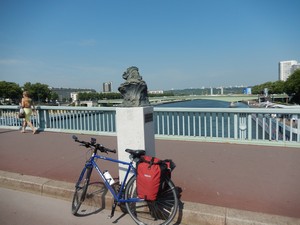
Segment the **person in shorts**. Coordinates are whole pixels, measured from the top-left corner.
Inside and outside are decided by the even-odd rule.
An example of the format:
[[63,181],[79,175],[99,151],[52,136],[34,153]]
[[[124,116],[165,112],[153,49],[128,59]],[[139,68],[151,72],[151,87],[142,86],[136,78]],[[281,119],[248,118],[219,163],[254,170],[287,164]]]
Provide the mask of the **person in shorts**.
[[33,134],[36,134],[36,130],[32,123],[31,122],[30,118],[33,111],[33,110],[35,111],[34,105],[32,100],[29,96],[29,93],[26,91],[23,92],[23,97],[21,103],[21,107],[24,109],[25,113],[25,118],[24,118],[21,132],[24,133],[26,128],[28,124],[32,130]]

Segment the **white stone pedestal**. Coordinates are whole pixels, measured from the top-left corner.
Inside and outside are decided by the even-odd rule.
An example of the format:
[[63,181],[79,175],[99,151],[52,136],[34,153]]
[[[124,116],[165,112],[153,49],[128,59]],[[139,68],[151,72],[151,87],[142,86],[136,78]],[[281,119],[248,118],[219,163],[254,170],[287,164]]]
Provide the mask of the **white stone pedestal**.
[[[121,107],[116,109],[116,125],[118,148],[118,158],[123,161],[130,162],[129,158],[129,154],[125,151],[127,148],[137,150],[145,150],[147,155],[155,156],[155,142],[154,133],[153,110],[153,106],[148,106],[146,107]],[[126,170],[124,166],[120,164],[119,167],[119,177],[120,183],[125,178]]]

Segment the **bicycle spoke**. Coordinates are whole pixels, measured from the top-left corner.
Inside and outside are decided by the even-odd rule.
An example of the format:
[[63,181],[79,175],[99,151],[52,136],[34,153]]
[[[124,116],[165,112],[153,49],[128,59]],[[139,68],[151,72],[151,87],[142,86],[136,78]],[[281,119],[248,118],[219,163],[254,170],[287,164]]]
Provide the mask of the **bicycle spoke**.
[[[174,185],[169,181],[165,182],[169,182],[164,185],[163,191],[159,193],[156,201],[131,202],[127,203],[126,205],[129,213],[133,219],[137,224],[158,225],[166,225],[171,223],[176,214],[178,206],[178,202],[177,195]],[[125,199],[136,198],[137,195],[136,192],[136,188],[135,177],[132,177],[128,183],[128,187],[126,187],[125,195]]]

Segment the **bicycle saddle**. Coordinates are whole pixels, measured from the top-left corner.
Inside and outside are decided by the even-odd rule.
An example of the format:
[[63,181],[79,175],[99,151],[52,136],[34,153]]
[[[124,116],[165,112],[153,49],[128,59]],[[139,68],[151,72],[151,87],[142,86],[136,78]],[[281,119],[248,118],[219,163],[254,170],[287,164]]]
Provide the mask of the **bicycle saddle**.
[[140,150],[126,149],[125,151],[130,154],[133,155],[134,158],[137,158],[135,157],[140,158],[143,154],[144,156],[146,152],[144,151],[146,150]]

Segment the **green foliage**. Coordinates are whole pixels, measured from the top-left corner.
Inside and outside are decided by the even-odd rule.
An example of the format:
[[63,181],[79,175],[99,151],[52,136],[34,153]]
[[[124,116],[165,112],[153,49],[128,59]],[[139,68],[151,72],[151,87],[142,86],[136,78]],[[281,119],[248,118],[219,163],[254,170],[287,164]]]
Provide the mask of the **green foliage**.
[[268,82],[258,85],[253,86],[252,89],[252,93],[255,94],[259,94],[263,93],[264,88],[268,88],[269,95],[270,94],[280,94],[285,93],[292,97],[291,99],[291,103],[295,103],[300,104],[300,70],[298,69],[291,75],[289,77],[285,82],[283,81]]
[[273,95],[274,94],[280,94],[286,92],[284,91],[285,83],[284,81],[279,81],[281,80],[274,82],[272,88]]
[[252,93],[255,94],[262,94],[265,88],[267,88],[269,94],[280,94],[284,93],[285,82],[283,81],[276,81],[274,82],[268,82],[258,85],[253,86],[252,89]]
[[174,96],[174,93],[171,91],[167,91],[161,94],[148,94],[149,97],[157,97],[170,96]]
[[41,102],[46,102],[46,99],[51,99],[51,91],[48,86],[49,85],[39,83],[31,84],[30,82],[26,82],[23,87],[24,91],[28,91],[30,95],[30,96],[34,101]]
[[285,83],[285,88],[284,88],[286,93],[290,96],[292,96],[291,102],[294,103],[300,104],[300,69],[298,69],[289,77]]
[[0,98],[7,99],[11,99],[14,104],[18,104],[21,100],[23,91],[28,91],[32,99],[37,102],[46,102],[48,98],[48,100],[57,100],[58,98],[58,94],[53,92],[49,89],[48,85],[39,83],[32,84],[29,82],[25,83],[23,87],[21,87],[17,84],[12,82],[0,81]]
[[51,100],[55,101],[59,99],[59,95],[55,92],[51,91]]
[[22,91],[21,87],[17,84],[12,82],[0,81],[0,98],[6,99],[10,99],[15,103],[19,102],[22,96]]

